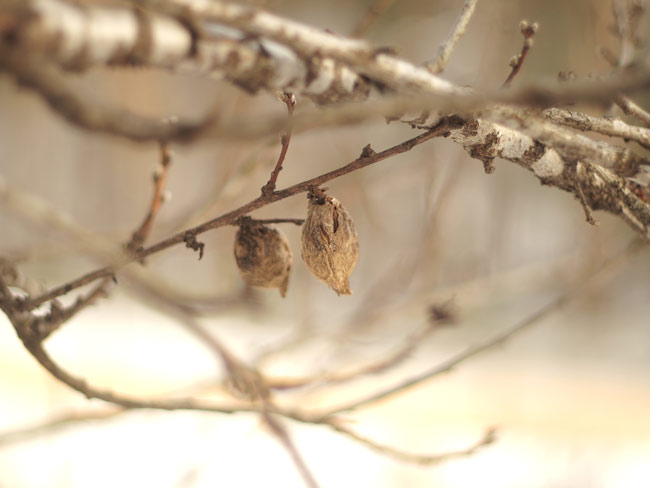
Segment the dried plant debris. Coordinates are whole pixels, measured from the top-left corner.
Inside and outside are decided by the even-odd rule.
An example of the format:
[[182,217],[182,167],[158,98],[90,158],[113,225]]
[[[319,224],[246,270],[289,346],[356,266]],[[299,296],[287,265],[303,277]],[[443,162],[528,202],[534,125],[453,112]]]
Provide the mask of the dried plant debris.
[[327,195],[322,189],[312,188],[308,194],[309,205],[307,218],[302,228],[302,257],[307,266],[314,275],[324,282],[338,294],[351,295],[349,277],[359,259],[359,250],[358,239],[354,224],[349,214],[336,198]]
[[235,237],[234,252],[239,270],[245,282],[252,286],[271,288],[278,288],[282,297],[286,296],[292,264],[292,253],[287,238],[278,230],[249,218],[244,218],[239,221],[239,229]]

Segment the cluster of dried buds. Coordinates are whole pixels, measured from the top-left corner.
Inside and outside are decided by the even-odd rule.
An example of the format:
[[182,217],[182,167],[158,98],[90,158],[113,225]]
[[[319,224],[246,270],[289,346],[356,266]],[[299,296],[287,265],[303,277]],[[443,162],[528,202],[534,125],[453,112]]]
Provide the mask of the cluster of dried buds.
[[[324,190],[313,187],[308,194],[308,213],[302,229],[302,258],[310,271],[339,295],[351,295],[349,278],[359,258],[359,250],[358,239],[354,224],[349,214],[337,199],[326,194]],[[278,288],[282,296],[286,295],[292,263],[292,254],[287,239],[279,230],[249,218],[239,219],[239,228],[235,240],[235,255],[238,267],[245,282],[252,286]]]

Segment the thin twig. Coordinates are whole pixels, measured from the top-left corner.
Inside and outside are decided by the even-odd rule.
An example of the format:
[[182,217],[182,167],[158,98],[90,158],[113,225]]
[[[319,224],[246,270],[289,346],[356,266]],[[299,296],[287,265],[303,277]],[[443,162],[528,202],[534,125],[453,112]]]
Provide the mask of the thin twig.
[[373,440],[363,436],[344,426],[340,420],[334,419],[330,419],[326,423],[338,432],[346,435],[380,453],[402,462],[409,462],[421,465],[428,466],[440,463],[452,459],[470,456],[477,452],[480,449],[495,442],[496,438],[496,428],[486,430],[479,440],[470,446],[464,449],[436,454],[418,454],[406,452],[395,448],[391,446],[378,443]]
[[648,128],[650,128],[650,113],[642,108],[631,99],[628,97],[623,95],[619,95],[614,98],[616,103],[626,115],[633,116],[642,123]]
[[124,413],[124,409],[111,408],[92,411],[76,412],[57,415],[36,425],[11,431],[0,433],[0,447],[19,442],[27,441],[35,437],[57,431],[70,425],[75,424],[110,419],[115,417]]
[[270,388],[277,390],[285,390],[307,386],[341,384],[368,375],[375,375],[397,366],[410,357],[415,348],[421,344],[423,340],[435,330],[435,326],[428,324],[415,333],[410,337],[394,352],[388,356],[350,371],[317,375],[312,377],[291,379],[269,378],[268,381]]
[[352,36],[357,38],[364,37],[381,16],[385,14],[395,2],[395,0],[374,0],[365,12],[364,16],[360,19],[352,31]]
[[474,12],[478,0],[465,0],[463,7],[446,39],[439,47],[435,58],[424,65],[431,73],[436,74],[442,73],[446,67],[450,58],[451,54],[459,40],[461,39],[465,32],[468,24]]
[[265,409],[262,416],[266,424],[280,441],[290,455],[300,474],[308,487],[313,488],[318,488],[319,485],[300,454],[289,434],[286,428],[280,423],[278,419],[274,418],[271,412],[267,409]]
[[511,71],[501,87],[506,88],[510,86],[514,78],[518,74],[522,67],[528,53],[533,44],[533,38],[538,28],[538,24],[536,22],[529,24],[527,20],[522,20],[520,24],[520,30],[524,38],[524,40],[520,54],[513,57],[510,62]]
[[164,119],[153,119],[135,114],[127,110],[100,103],[97,99],[72,86],[60,70],[45,59],[27,56],[19,50],[13,50],[0,44],[0,68],[10,73],[20,85],[33,89],[37,93],[55,110],[70,122],[87,129],[124,137],[136,141],[158,140],[162,141],[175,140],[181,142],[189,142],[208,129],[215,121],[214,113],[210,112],[204,119],[197,122],[184,122],[169,123]]
[[154,181],[154,192],[149,209],[142,223],[133,234],[130,240],[125,247],[132,252],[139,250],[151,231],[155,219],[161,207],[164,200],[164,193],[171,161],[171,154],[167,143],[163,141],[160,145],[160,164],[159,169],[154,174],[153,183]]
[[606,261],[596,270],[589,275],[579,280],[569,289],[536,311],[518,322],[514,325],[475,345],[468,348],[464,351],[412,378],[349,403],[332,409],[324,414],[324,418],[330,417],[361,408],[404,391],[413,386],[450,371],[460,364],[505,342],[518,333],[537,323],[572,300],[591,283],[606,270],[619,264],[645,248],[643,241],[635,240],[622,252]]
[[[434,128],[419,135],[383,151],[360,157],[349,163],[337,169],[294,185],[267,196],[261,196],[233,210],[195,227],[178,233],[136,253],[132,259],[141,259],[183,242],[187,233],[195,235],[232,223],[235,219],[267,205],[303,192],[307,192],[311,186],[319,186],[331,180],[408,151],[427,140],[445,135],[458,122],[453,119],[446,119]],[[116,272],[114,266],[108,266],[89,273],[53,289],[37,297],[27,300],[20,305],[21,310],[30,310],[45,302],[102,277],[111,276]]]
[[266,224],[271,224],[290,223],[295,225],[300,226],[304,224],[305,219],[282,218],[260,219],[253,219],[247,216],[243,216],[233,221],[231,225],[235,225],[239,226],[245,218],[251,222]]
[[[634,117],[643,124],[646,128],[650,128],[650,113],[642,108],[627,96],[619,93],[614,96],[614,103],[620,107],[624,114]],[[607,48],[601,48],[600,51],[601,56],[614,68],[618,66],[619,59]]]
[[[281,151],[276,164],[267,183],[261,189],[263,195],[267,195],[273,193],[276,187],[276,183],[279,173],[282,169],[282,167],[290,142],[292,133],[290,127],[281,135]],[[296,104],[296,99],[293,93],[283,92],[280,98],[286,104],[288,112],[288,117],[291,118]]]

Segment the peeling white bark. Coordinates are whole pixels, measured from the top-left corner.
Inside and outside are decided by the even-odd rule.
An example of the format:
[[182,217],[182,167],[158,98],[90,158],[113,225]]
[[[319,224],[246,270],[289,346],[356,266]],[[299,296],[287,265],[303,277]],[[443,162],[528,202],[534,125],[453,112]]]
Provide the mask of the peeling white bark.
[[[34,59],[39,56],[65,69],[83,70],[96,65],[125,65],[140,64],[224,78],[250,91],[291,91],[323,104],[354,100],[366,100],[370,95],[381,96],[386,90],[411,95],[462,95],[470,92],[438,77],[423,68],[371,47],[366,42],[342,37],[244,6],[213,0],[131,0],[146,8],[142,11],[121,7],[79,6],[63,0],[27,0],[17,9],[4,11],[0,3],[0,13],[15,22],[5,22],[1,29],[14,29],[10,48]],[[629,149],[594,140],[548,122],[554,118],[582,131],[587,126],[617,137],[632,135],[642,144],[650,140],[648,132],[619,123],[572,116],[564,111],[546,111],[546,120],[538,113],[500,106],[484,110],[477,118],[450,132],[451,138],[465,148],[471,156],[482,160],[487,171],[493,171],[492,160],[498,157],[517,163],[534,173],[543,182],[574,193],[587,205],[617,213],[646,237],[650,223],[650,207],[636,196],[626,177],[633,177],[650,162]],[[401,120],[419,128],[428,128],[440,122],[440,113],[416,112],[402,115]],[[116,124],[98,124],[118,133]],[[588,169],[581,173],[575,169],[584,163]]]

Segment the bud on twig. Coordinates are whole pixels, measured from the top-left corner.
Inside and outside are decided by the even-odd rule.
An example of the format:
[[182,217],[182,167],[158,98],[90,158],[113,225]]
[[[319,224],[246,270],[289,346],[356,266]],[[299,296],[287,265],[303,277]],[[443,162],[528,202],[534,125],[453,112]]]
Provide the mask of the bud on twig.
[[278,230],[248,218],[242,218],[239,223],[240,227],[235,237],[234,252],[237,264],[242,277],[247,284],[254,286],[272,288],[278,288],[282,297],[286,296],[292,264],[292,255],[287,238]]
[[309,192],[308,197],[309,201],[308,214],[302,230],[302,257],[307,266],[314,275],[324,282],[338,294],[352,295],[349,284],[349,277],[359,258],[359,250],[358,239],[354,224],[349,214],[336,198],[326,195],[322,189],[312,188]]

